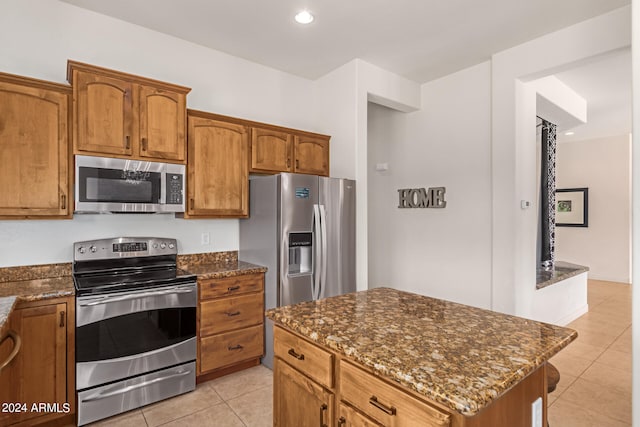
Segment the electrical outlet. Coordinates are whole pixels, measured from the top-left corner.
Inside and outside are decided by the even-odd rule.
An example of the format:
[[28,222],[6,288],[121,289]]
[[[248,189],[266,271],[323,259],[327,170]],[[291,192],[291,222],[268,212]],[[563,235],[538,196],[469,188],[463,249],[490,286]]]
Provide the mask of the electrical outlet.
[[201,234],[201,244],[204,245],[209,245],[210,243],[210,234],[207,232]]
[[532,404],[532,424],[531,422],[532,427],[543,427],[542,420],[542,397],[537,398]]

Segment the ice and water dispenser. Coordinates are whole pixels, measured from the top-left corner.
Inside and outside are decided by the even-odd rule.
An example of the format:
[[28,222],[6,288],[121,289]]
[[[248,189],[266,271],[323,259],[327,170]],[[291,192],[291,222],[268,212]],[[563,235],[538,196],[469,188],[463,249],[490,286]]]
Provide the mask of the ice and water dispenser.
[[297,233],[289,233],[289,252],[288,275],[312,274],[312,260],[313,238],[313,232],[299,232]]

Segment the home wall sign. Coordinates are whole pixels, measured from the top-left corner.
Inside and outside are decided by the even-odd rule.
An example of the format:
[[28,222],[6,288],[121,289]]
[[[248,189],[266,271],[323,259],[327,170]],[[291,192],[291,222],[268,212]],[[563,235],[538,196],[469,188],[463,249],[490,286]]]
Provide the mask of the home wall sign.
[[445,200],[446,187],[434,187],[432,188],[399,189],[398,188],[399,201],[398,208],[445,208],[447,203]]

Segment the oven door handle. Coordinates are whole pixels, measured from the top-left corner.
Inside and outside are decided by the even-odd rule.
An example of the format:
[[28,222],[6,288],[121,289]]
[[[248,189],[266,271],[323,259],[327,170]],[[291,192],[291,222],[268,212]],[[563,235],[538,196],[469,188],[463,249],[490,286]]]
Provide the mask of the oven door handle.
[[137,299],[155,296],[160,296],[174,294],[183,294],[195,292],[195,288],[172,288],[159,291],[143,292],[132,294],[114,297],[110,296],[105,296],[98,300],[87,302],[81,302],[79,305],[82,307],[89,306],[93,306],[136,299]]
[[110,397],[123,394],[141,388],[157,383],[176,378],[182,377],[192,373],[191,369],[187,371],[153,379],[154,380],[145,381],[141,383],[124,387],[124,388],[107,392],[99,392],[82,399],[82,403],[100,400]]

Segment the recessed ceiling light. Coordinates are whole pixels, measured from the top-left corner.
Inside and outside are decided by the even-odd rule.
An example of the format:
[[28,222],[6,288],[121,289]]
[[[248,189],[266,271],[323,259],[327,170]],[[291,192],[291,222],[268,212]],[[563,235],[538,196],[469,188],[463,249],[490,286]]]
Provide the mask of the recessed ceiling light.
[[574,135],[574,132],[572,131],[567,131],[566,133],[565,131],[565,136],[570,136]]
[[307,24],[311,23],[314,19],[314,17],[309,11],[305,10],[302,11],[295,15],[295,19],[297,23],[303,24]]

